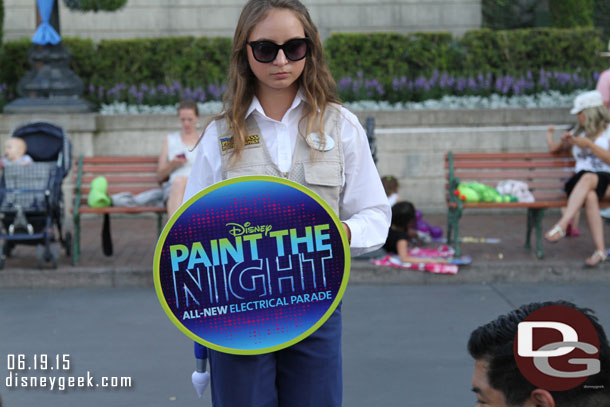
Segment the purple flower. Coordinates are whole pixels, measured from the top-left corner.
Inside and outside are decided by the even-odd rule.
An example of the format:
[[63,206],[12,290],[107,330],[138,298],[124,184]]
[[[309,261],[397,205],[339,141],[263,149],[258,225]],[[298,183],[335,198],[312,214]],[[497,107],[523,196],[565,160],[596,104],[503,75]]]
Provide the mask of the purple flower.
[[463,92],[466,87],[467,82],[466,79],[460,77],[457,80],[456,90],[461,93],[462,92]]

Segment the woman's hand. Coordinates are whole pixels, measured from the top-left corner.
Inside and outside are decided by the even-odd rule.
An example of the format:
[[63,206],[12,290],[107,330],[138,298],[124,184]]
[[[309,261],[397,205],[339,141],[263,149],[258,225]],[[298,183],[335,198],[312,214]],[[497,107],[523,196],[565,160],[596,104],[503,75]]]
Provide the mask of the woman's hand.
[[181,167],[187,163],[187,160],[184,154],[182,154],[174,157],[169,163],[172,169],[173,170],[174,170]]
[[553,145],[553,134],[555,129],[553,125],[549,125],[547,129],[547,143],[549,147],[549,149],[551,149]]
[[349,243],[351,243],[351,231],[349,227],[346,223],[342,222],[342,224],[346,233],[348,240]]
[[556,128],[552,125],[549,125],[547,129],[547,136],[546,134],[548,149],[549,147],[549,152],[555,154],[560,152],[565,151],[569,148],[570,144],[567,139],[567,136],[572,135],[568,132],[565,132],[556,144],[553,140],[553,134]]
[[590,148],[593,144],[593,143],[589,138],[585,137],[575,137],[572,135],[568,133],[568,134],[565,138],[571,145],[575,145],[582,148]]

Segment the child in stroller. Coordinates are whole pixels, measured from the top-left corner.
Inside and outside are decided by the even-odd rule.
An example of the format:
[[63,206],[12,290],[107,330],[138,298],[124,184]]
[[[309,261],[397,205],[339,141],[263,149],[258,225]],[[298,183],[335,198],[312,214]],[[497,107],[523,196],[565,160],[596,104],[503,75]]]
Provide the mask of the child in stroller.
[[63,210],[63,199],[61,185],[71,166],[71,146],[62,128],[51,123],[38,121],[24,124],[15,129],[5,144],[5,151],[3,159],[3,171],[0,180],[0,268],[4,267],[6,259],[17,244],[37,245],[38,266],[42,268],[43,262],[51,262],[53,267],[57,267],[58,253],[56,239],[60,241],[69,256],[71,245],[71,236],[69,232],[62,236]]
[[11,137],[4,143],[4,149],[3,156],[1,162],[2,167],[9,165],[27,165],[33,161],[31,157],[27,153],[26,155],[27,146],[24,140],[16,137]]

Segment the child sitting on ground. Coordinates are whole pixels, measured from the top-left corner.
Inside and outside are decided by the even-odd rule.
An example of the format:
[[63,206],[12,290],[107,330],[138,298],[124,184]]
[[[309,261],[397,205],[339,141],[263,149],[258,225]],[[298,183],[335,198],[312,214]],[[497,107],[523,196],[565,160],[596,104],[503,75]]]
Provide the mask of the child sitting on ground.
[[11,137],[6,140],[4,145],[4,149],[3,156],[1,161],[1,166],[4,167],[10,165],[25,165],[29,164],[33,161],[31,157],[26,153],[27,147],[25,141],[20,138],[15,137]]
[[386,195],[391,206],[397,203],[398,199],[398,193],[399,183],[395,176],[388,175],[381,178],[381,179]]
[[383,247],[389,253],[398,254],[402,263],[449,263],[448,259],[440,258],[426,258],[414,257],[409,254],[408,244],[410,239],[410,235],[409,231],[415,227],[416,216],[416,212],[413,204],[407,201],[401,201],[392,206],[392,220],[387,239]]

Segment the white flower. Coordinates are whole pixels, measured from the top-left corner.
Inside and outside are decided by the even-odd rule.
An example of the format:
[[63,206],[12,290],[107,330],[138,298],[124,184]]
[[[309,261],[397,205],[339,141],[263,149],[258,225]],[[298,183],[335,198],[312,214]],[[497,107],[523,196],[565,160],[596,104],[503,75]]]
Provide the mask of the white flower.
[[[359,111],[386,111],[409,110],[475,109],[530,108],[568,107],[572,105],[574,98],[584,90],[577,90],[569,94],[563,94],[555,90],[533,95],[505,96],[494,94],[488,97],[474,96],[444,96],[440,99],[428,100],[421,102],[400,102],[392,104],[386,101],[380,101],[364,100],[344,103],[348,109]],[[175,114],[177,105],[156,106],[140,105],[128,105],[124,102],[115,102],[111,104],[102,104],[100,111],[101,115],[148,114]],[[198,103],[200,114],[219,114],[222,109],[222,101],[210,101],[203,103]]]

